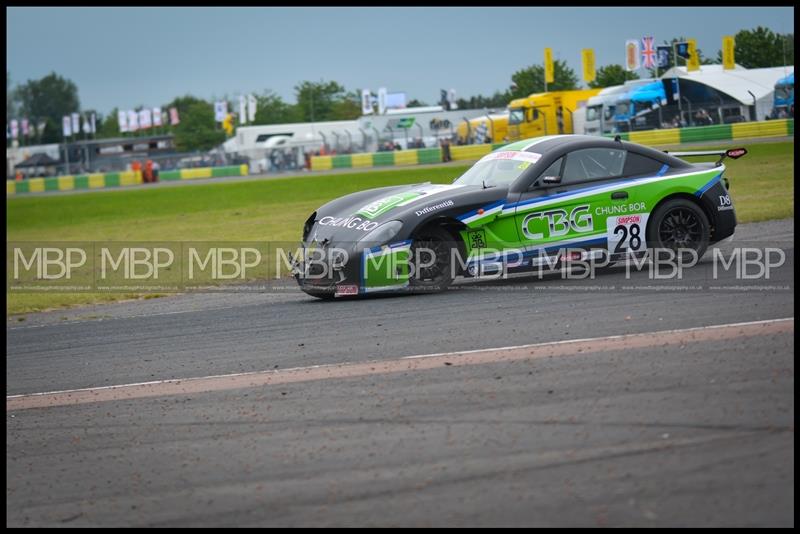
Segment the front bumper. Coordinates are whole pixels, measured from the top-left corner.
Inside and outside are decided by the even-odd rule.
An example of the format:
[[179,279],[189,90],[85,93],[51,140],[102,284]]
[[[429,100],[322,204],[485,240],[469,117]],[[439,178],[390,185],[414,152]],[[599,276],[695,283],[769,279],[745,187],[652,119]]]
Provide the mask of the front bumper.
[[341,247],[326,246],[322,247],[305,245],[301,247],[302,253],[292,259],[292,273],[302,290],[308,294],[321,297],[362,295],[370,293],[396,291],[408,288],[410,280],[411,267],[409,263],[411,240],[384,245],[351,250]]

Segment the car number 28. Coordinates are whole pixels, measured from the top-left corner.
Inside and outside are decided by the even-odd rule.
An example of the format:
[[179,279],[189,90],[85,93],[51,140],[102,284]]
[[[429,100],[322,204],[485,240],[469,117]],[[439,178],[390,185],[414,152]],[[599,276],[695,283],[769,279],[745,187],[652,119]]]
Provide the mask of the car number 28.
[[608,250],[614,254],[629,252],[638,252],[646,249],[645,232],[648,215],[647,213],[638,213],[611,217],[607,218]]

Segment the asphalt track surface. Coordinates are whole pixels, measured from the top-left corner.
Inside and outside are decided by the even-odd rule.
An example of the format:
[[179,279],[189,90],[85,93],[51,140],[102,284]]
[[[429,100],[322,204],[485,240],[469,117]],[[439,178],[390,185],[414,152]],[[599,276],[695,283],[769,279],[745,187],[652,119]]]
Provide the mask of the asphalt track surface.
[[[293,290],[186,295],[26,316],[24,323],[13,317],[7,323],[7,526],[794,526],[794,220],[741,225],[729,246],[781,246],[787,261],[766,280],[742,280],[723,270],[715,281],[708,255],[679,281],[652,280],[617,267],[593,280],[527,279],[458,287],[443,294],[323,303]],[[29,394],[89,388],[94,401],[76,403],[83,391],[33,397]],[[151,385],[97,389],[144,382]],[[524,345],[513,349],[461,352]],[[24,404],[44,400],[46,408]]]

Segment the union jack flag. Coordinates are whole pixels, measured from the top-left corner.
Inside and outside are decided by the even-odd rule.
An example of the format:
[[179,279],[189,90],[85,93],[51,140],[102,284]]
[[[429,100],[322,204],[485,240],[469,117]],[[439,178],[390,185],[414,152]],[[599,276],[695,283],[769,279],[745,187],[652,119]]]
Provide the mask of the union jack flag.
[[654,37],[643,37],[642,40],[641,54],[642,60],[642,66],[645,68],[654,68],[656,65],[656,51],[654,45]]

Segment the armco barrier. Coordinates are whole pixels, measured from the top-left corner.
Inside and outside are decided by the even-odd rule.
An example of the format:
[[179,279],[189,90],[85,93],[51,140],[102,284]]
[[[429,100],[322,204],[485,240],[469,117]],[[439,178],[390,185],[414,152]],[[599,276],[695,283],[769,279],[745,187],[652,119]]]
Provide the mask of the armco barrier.
[[[129,186],[143,183],[142,172],[125,171],[116,173],[100,173],[84,175],[69,175],[45,178],[35,178],[19,181],[7,180],[7,195],[12,195],[20,193],[34,193],[48,191],[86,190]],[[248,176],[248,165],[243,165],[231,166],[199,168],[164,171],[159,172],[159,181],[185,180],[199,178],[238,176]]]
[[[670,145],[693,142],[708,142],[759,137],[781,137],[794,135],[794,119],[789,119],[697,127],[629,132],[619,134],[622,139],[640,144],[653,146]],[[311,170],[326,170],[334,168],[356,168],[438,163],[442,161],[442,154],[439,148],[422,149],[330,156],[312,156],[311,161]],[[504,143],[458,146],[450,146],[451,157],[453,161],[466,160],[474,161],[505,144]],[[606,137],[614,137],[614,133]]]

